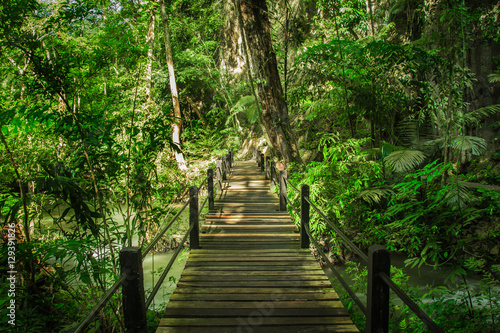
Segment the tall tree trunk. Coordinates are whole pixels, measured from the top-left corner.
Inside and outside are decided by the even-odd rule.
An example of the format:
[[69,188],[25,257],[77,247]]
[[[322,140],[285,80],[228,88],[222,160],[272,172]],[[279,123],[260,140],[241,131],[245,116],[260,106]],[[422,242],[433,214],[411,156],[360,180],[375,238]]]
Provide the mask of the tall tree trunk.
[[252,62],[256,66],[255,70],[259,99],[262,111],[263,122],[267,133],[273,147],[276,151],[281,153],[285,163],[292,162],[302,163],[299,153],[289,122],[287,106],[283,96],[283,92],[278,72],[276,56],[273,50],[271,42],[271,30],[266,2],[265,0],[243,0],[239,3],[244,31],[247,38],[248,48]]
[[[150,106],[154,103],[151,95],[152,79],[152,75],[153,53],[154,49],[155,29],[155,24],[156,16],[153,8],[150,13],[150,18],[148,27],[148,31],[146,41],[148,44],[147,62],[146,69],[146,93],[145,91],[146,99],[147,111],[150,112]],[[153,4],[156,1],[152,0]]]
[[180,170],[186,170],[187,168],[181,149],[180,142],[180,138],[182,123],[181,113],[174,70],[169,31],[167,14],[166,12],[164,0],[160,0],[160,5],[164,31],[165,47],[167,64],[169,75],[169,80],[173,104],[174,114],[175,120],[171,123],[172,131],[172,137],[173,143],[176,148],[174,152],[178,166]]

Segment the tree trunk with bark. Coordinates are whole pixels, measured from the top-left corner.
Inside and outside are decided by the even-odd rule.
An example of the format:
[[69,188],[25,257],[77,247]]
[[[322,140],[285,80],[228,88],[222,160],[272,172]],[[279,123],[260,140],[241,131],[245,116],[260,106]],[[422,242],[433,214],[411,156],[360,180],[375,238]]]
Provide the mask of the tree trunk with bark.
[[181,113],[174,70],[170,39],[168,23],[168,17],[166,12],[164,0],[160,0],[160,6],[162,19],[163,23],[166,55],[167,64],[169,75],[169,80],[173,104],[174,114],[174,120],[171,124],[172,130],[172,137],[173,143],[176,148],[174,152],[179,170],[186,170],[187,168],[181,149],[180,142],[180,138],[182,123]]
[[147,60],[146,71],[146,92],[145,90],[146,100],[147,111],[149,114],[150,107],[153,103],[151,92],[152,82],[152,74],[153,56],[154,48],[155,30],[155,26],[156,16],[153,8],[150,13],[150,17],[148,27],[148,31],[146,39],[148,46]]
[[262,112],[262,119],[271,144],[276,151],[281,154],[286,163],[291,162],[302,163],[302,161],[289,122],[288,111],[281,84],[277,64],[276,55],[274,52],[271,41],[271,30],[266,2],[265,0],[243,0],[239,2],[239,8],[241,12],[243,27],[247,40],[251,61],[254,67],[259,99]]

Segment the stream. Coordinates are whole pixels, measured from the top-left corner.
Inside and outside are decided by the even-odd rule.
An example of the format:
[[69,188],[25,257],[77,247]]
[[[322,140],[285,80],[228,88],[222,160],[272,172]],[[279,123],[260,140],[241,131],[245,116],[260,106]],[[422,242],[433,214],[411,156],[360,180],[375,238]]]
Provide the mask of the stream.
[[[463,285],[463,281],[458,275],[455,279],[455,283],[453,283],[447,278],[453,267],[449,266],[443,266],[436,269],[425,265],[418,267],[411,268],[405,266],[405,260],[408,259],[405,255],[391,253],[391,265],[403,271],[405,275],[409,277],[407,286],[418,289],[418,296],[422,297],[431,290],[437,287],[444,287],[453,292],[445,294],[446,299],[462,300],[468,296],[464,288],[458,287],[456,285]],[[479,291],[483,289],[481,285],[481,276],[477,275],[467,276],[467,285],[473,291]],[[346,271],[348,265],[336,265],[337,270],[351,287],[354,282]],[[472,296],[473,305],[479,307],[488,306],[487,302],[484,298]],[[342,286],[337,282],[332,282],[332,284],[339,295],[347,294]],[[328,267],[322,268],[331,281],[335,281],[335,276]],[[366,289],[365,292],[356,292],[356,296],[366,305]],[[403,302],[392,292],[395,305],[403,305]],[[492,287],[493,294],[500,295],[500,284]],[[431,298],[427,297],[422,299],[423,302],[432,302]],[[360,268],[366,267],[360,263]]]
[[[172,257],[175,250],[170,250],[162,253],[149,253],[143,260],[144,289],[147,298]],[[175,261],[157,293],[150,308],[160,309],[164,308],[174,290],[186,263],[188,255],[186,250],[182,250]],[[61,229],[68,230],[75,224],[62,222],[59,227],[54,224],[53,219],[47,212],[41,219],[36,220],[34,227],[39,232],[42,230],[41,234],[48,239],[52,238],[54,234],[61,232]],[[119,227],[118,231],[125,233],[124,216],[120,213],[120,209],[115,209],[110,217]],[[72,270],[77,264],[76,259],[72,258],[62,263],[63,270]],[[61,206],[52,212],[53,217],[60,216],[66,207]],[[182,216],[176,224],[178,228],[182,224],[187,224],[186,216]],[[136,232],[132,239],[133,246],[138,246],[138,236]],[[78,279],[70,281],[70,285],[76,286],[83,283]],[[55,264],[57,260],[53,257],[48,257],[47,264]],[[101,253],[97,250],[93,253],[94,258],[99,259]],[[121,209],[126,213],[126,207],[124,204]],[[109,252],[107,245],[102,251]],[[70,218],[72,214],[67,214],[66,219]],[[120,247],[114,247],[116,250]],[[58,260],[57,263],[62,264]]]

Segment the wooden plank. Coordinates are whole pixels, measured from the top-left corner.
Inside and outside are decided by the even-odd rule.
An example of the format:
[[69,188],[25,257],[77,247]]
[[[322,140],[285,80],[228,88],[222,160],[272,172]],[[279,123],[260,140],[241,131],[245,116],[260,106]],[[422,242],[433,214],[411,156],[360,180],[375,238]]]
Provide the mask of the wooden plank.
[[[352,324],[326,325],[299,325],[289,326],[285,325],[279,326],[267,326],[251,325],[248,323],[244,322],[236,326],[230,326],[190,327],[180,326],[182,327],[168,326],[158,327],[156,333],[236,333],[234,332],[243,333],[285,333],[302,332],[307,333],[318,332],[327,333],[331,332],[354,333],[360,331]],[[258,324],[258,318],[254,321]]]
[[[214,318],[221,317],[247,317],[253,315],[261,309],[257,307],[248,308],[199,308],[195,307],[191,308],[167,308],[162,318],[189,318],[202,317],[200,318],[210,317]],[[271,306],[262,308],[270,313],[274,317],[287,317],[291,316],[310,317],[314,317],[329,316],[334,317],[343,316],[348,317],[348,312],[343,308],[341,304],[335,308],[301,308],[296,306],[289,308],[274,308],[274,303],[268,302]],[[243,302],[235,302],[238,303],[245,303]]]
[[246,281],[270,281],[279,280],[302,281],[330,281],[325,275],[316,274],[318,275],[307,275],[303,274],[299,275],[289,275],[283,274],[282,276],[270,275],[229,275],[201,275],[187,276],[183,274],[180,279],[181,282],[192,281]]
[[284,287],[288,287],[315,288],[331,288],[331,284],[327,281],[296,281],[290,280],[288,281],[220,281],[216,282],[210,281],[206,282],[202,281],[179,281],[177,284],[178,287],[225,287],[229,288],[240,287],[264,287],[271,288]]
[[[312,317],[266,317],[262,315],[259,321],[262,323],[258,326],[283,326],[321,324],[321,325],[352,324],[352,320],[348,316],[344,317],[320,317],[316,318]],[[231,318],[226,317],[222,318],[176,318],[160,319],[159,326],[185,326],[189,327],[204,326],[237,326],[242,324],[242,318]]]
[[[174,293],[170,298],[171,301],[185,301],[189,300],[194,301],[234,301],[269,301],[271,297],[267,294],[244,294],[240,293],[234,294],[223,293],[211,294],[184,294]],[[339,296],[335,292],[315,293],[309,292],[311,293],[284,293],[279,296],[284,300],[296,301],[335,300],[339,300]]]
[[221,220],[217,221],[212,221],[206,222],[202,225],[201,232],[210,232],[210,229],[225,229],[229,231],[233,229],[248,230],[259,228],[265,230],[266,228],[271,229],[276,229],[275,231],[287,230],[288,232],[292,232],[297,233],[299,229],[292,223],[285,222],[279,221],[259,222],[251,221],[236,221]]
[[286,261],[288,262],[293,261],[297,261],[310,263],[311,264],[318,262],[311,257],[299,256],[273,257],[269,256],[241,256],[243,257],[236,256],[232,257],[228,256],[216,257],[214,256],[213,258],[201,257],[190,257],[188,262],[221,262],[225,261],[233,263],[234,262],[262,262],[273,261],[271,262]]
[[253,266],[255,267],[260,266],[281,267],[283,266],[288,267],[297,266],[301,267],[305,269],[310,268],[316,269],[319,265],[317,263],[307,262],[302,262],[299,260],[294,261],[289,261],[269,262],[265,261],[255,262],[251,262],[251,265],[247,262],[231,262],[230,266],[229,266],[227,262],[199,262],[189,261],[186,263],[186,267],[194,267],[207,266],[209,267],[222,266],[233,267],[238,266],[238,268],[236,269],[240,269],[239,265],[240,266]]
[[[240,254],[262,254],[262,255],[278,253],[281,254],[297,253],[310,255],[310,251],[307,249],[301,249],[298,247],[295,249],[286,249],[262,250],[256,249],[252,250],[248,250]],[[228,252],[224,250],[208,250],[201,248],[201,249],[190,250],[190,254],[228,254]]]
[[263,250],[251,250],[239,252],[237,251],[233,251],[229,252],[224,250],[208,250],[201,248],[196,250],[192,250],[189,252],[189,256],[236,256],[234,255],[243,256],[303,256],[312,257],[311,253],[306,250],[302,249],[298,248],[292,249],[285,249]]
[[[196,267],[188,267],[182,272],[182,276],[189,276],[206,275],[208,274],[216,276],[220,278],[224,278],[227,276],[244,276],[261,275],[265,274],[267,276],[286,276],[303,275],[305,271],[301,270],[288,269],[282,270],[270,270],[262,271],[258,270],[254,271],[242,270],[233,270],[229,271],[224,269],[214,269],[210,271],[206,270],[201,270]],[[324,276],[324,272],[319,269],[314,269],[310,270],[307,270],[306,274],[311,275],[319,275]]]
[[223,237],[223,238],[228,237],[236,237],[240,238],[249,237],[266,237],[273,238],[277,237],[282,238],[299,239],[297,238],[301,235],[297,234],[291,233],[268,233],[266,230],[261,233],[256,232],[252,233],[245,232],[243,233],[237,233],[233,232],[229,233],[218,233],[200,234],[200,238]]
[[229,287],[225,288],[217,287],[208,287],[202,288],[188,287],[178,286],[174,293],[185,294],[224,294],[222,293],[231,294],[264,294],[268,295],[271,300],[274,297],[281,297],[281,295],[299,293],[297,294],[306,293],[325,293],[332,292],[331,286],[324,288],[319,288],[315,289],[311,288],[303,288],[295,287],[287,288],[279,287],[275,288],[263,287],[243,287],[233,288]]
[[[301,301],[272,301],[268,300],[264,301],[242,302],[238,301],[177,301],[171,300],[167,305],[167,311],[173,308],[210,309],[253,309],[266,308],[264,307],[275,309],[294,309],[292,308],[310,309],[329,308],[327,309],[340,308],[344,309],[342,303],[339,301],[312,301],[307,302]],[[341,313],[346,315],[346,311]]]
[[296,226],[288,213],[278,211],[277,195],[268,191],[269,181],[262,180],[263,174],[257,170],[255,163],[237,163],[222,199],[216,201],[216,208],[205,215],[200,240],[201,249],[192,250],[176,289],[169,302],[157,332],[207,333],[240,332],[282,333],[299,332],[358,332],[331,286],[330,282],[308,249],[300,249],[299,235]]

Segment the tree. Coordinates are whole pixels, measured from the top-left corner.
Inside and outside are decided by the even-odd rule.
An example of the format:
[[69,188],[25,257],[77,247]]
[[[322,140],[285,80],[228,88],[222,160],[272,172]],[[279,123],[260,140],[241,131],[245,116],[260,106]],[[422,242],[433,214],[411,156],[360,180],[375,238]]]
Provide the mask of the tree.
[[302,163],[290,124],[289,119],[287,105],[284,98],[277,65],[276,55],[273,49],[271,41],[271,31],[266,0],[244,0],[239,2],[238,10],[241,10],[242,23],[247,42],[250,58],[248,61],[252,61],[258,90],[258,95],[262,112],[262,119],[272,145],[275,150],[282,155],[285,163],[292,162]]
[[179,169],[184,170],[188,169],[182,153],[180,145],[180,138],[182,123],[182,116],[181,114],[174,69],[173,62],[168,23],[168,17],[166,12],[164,0],[160,0],[161,13],[163,24],[164,32],[165,48],[167,64],[169,75],[169,79],[175,119],[171,122],[172,132],[172,138],[174,146],[176,159]]

